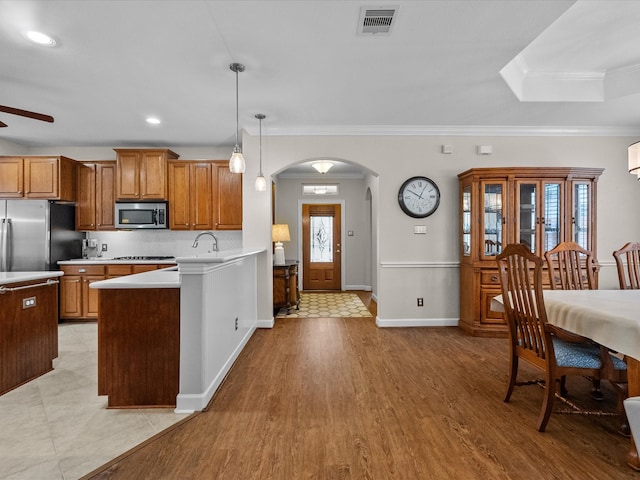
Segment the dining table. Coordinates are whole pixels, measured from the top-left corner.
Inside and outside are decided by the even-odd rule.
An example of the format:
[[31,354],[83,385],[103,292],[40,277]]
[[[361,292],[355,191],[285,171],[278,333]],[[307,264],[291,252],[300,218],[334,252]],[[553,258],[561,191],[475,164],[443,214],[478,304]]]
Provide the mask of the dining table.
[[[626,357],[629,397],[640,396],[640,290],[543,290],[543,296],[548,322],[560,328],[588,338]],[[632,434],[630,451],[627,455],[627,463],[636,470],[640,470],[640,459]],[[492,298],[491,309],[498,312],[504,311],[501,295]],[[640,436],[640,431],[634,433]]]

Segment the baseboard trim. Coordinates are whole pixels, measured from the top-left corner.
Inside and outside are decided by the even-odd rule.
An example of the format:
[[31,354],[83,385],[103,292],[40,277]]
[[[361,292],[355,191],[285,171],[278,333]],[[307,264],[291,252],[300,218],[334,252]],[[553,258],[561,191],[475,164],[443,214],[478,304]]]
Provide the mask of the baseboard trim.
[[376,316],[376,325],[381,328],[394,327],[429,327],[458,326],[458,318],[441,318],[419,319],[381,319]]
[[273,316],[271,319],[257,320],[257,328],[273,328],[275,324],[275,320]]

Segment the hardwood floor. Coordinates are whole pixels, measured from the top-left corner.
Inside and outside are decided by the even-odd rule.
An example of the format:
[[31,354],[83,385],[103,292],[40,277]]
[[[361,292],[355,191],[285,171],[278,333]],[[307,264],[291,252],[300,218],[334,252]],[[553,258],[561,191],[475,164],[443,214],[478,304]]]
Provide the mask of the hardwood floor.
[[[630,441],[616,433],[616,418],[553,414],[545,433],[537,432],[535,426],[542,400],[542,389],[536,386],[517,387],[510,403],[502,403],[508,367],[506,339],[475,338],[464,335],[458,328],[376,328],[373,318],[293,319],[276,323],[274,328],[257,330],[206,411],[193,416],[83,478],[92,479],[305,479],[635,479],[639,476],[624,463]],[[567,381],[573,399],[592,407],[589,380],[578,378]],[[615,394],[606,384],[604,406],[615,411]],[[522,378],[534,378],[535,372],[526,370]]]

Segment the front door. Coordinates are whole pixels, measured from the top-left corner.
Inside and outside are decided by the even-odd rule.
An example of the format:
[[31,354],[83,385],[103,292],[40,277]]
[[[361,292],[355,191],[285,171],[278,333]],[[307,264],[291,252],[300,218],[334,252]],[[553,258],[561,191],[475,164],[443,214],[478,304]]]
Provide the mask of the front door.
[[302,204],[303,277],[303,290],[341,290],[341,209],[339,204]]

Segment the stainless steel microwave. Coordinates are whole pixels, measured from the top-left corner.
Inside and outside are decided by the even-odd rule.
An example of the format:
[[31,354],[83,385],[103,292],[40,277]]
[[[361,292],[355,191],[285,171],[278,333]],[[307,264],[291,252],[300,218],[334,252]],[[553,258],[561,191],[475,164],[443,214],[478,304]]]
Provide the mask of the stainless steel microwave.
[[115,227],[118,229],[164,229],[168,228],[168,208],[166,202],[116,202],[115,207]]

